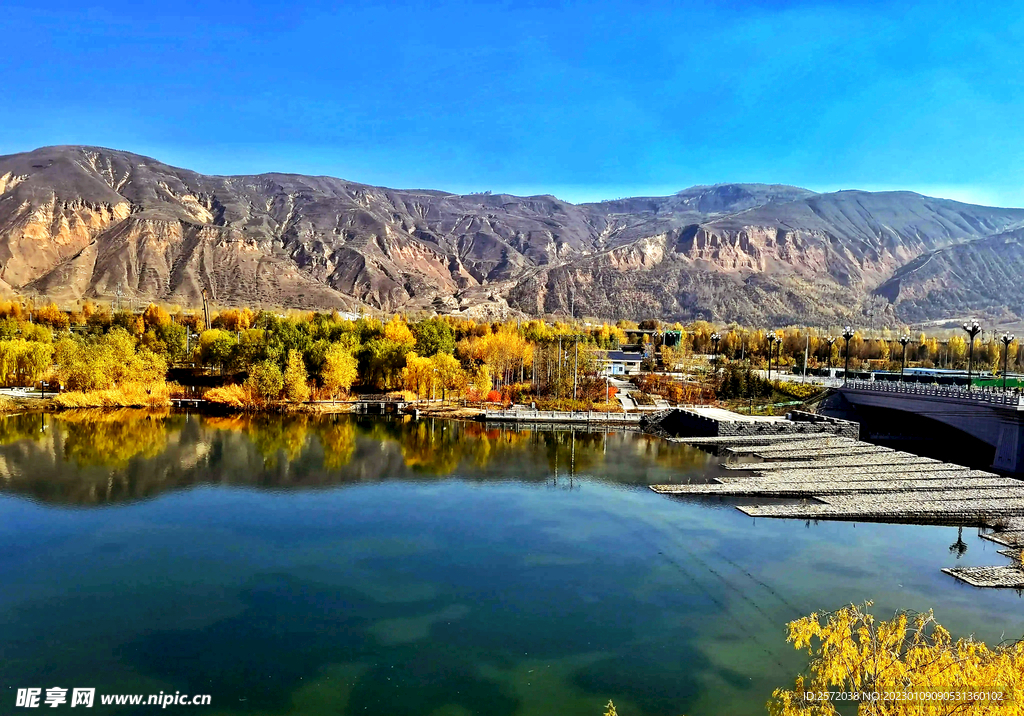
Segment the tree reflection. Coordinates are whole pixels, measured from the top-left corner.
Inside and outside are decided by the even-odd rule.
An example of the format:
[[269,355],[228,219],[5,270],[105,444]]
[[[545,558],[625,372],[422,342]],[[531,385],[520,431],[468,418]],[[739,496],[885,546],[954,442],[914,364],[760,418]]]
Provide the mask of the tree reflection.
[[459,474],[462,479],[542,482],[567,478],[574,483],[580,475],[617,482],[643,482],[647,467],[664,461],[675,464],[669,453],[684,449],[633,433],[568,430],[523,430],[467,421],[334,415],[267,415],[201,416],[139,410],[83,410],[60,413],[8,416],[0,419],[0,490],[29,495],[46,502],[88,504],[140,499],[194,484],[245,485],[262,488],[310,488],[392,480],[431,480]]
[[0,417],[0,445],[6,445],[23,440],[40,441],[45,435],[46,416],[40,412],[36,414],[20,414]]
[[170,431],[165,421],[170,413],[130,409],[113,410],[87,409],[61,414],[59,422],[64,428],[63,452],[66,460],[74,462],[80,467],[99,466],[111,467],[124,466],[134,457],[149,458],[160,454],[166,448]]
[[317,423],[317,436],[324,452],[323,467],[330,469],[340,469],[350,462],[355,451],[356,439],[356,433],[354,425],[350,420],[334,421],[325,424]]

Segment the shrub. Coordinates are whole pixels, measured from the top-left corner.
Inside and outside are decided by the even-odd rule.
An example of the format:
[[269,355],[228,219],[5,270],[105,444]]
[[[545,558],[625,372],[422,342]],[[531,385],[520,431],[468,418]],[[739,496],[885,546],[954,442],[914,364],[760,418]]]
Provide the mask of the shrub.
[[147,385],[134,384],[113,388],[86,392],[80,391],[71,391],[58,394],[54,399],[56,405],[66,408],[113,407],[141,407],[146,408],[167,407],[170,402],[170,389],[166,383],[158,382]]
[[246,409],[253,406],[254,402],[250,393],[245,387],[237,384],[231,384],[225,386],[213,388],[206,391],[204,395],[205,399],[213,403],[237,409]]

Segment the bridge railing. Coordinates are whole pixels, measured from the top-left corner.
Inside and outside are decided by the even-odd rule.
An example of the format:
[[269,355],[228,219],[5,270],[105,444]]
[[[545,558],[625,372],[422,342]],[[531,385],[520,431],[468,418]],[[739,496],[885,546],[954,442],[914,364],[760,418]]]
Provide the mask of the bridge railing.
[[1018,407],[1021,403],[1021,395],[1016,392],[1005,392],[985,387],[968,389],[964,387],[876,381],[849,380],[844,385],[846,389],[944,398],[977,402],[1003,406]]
[[528,422],[607,422],[640,423],[643,417],[641,413],[622,413],[598,411],[572,411],[510,410],[485,410],[484,420],[495,421]]

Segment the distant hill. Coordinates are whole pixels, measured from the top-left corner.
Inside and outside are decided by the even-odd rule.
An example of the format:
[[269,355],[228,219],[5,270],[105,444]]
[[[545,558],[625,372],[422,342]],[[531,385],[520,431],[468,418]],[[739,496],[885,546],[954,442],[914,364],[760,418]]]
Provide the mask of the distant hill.
[[[1016,297],[1016,254],[1024,210],[981,207],[904,192],[847,191],[823,194],[785,185],[735,184],[694,187],[672,195],[573,205],[551,196],[457,195],[435,190],[395,190],[332,178],[273,173],[250,176],[207,176],[124,151],[63,145],[0,157],[0,289],[64,300],[123,296],[196,305],[205,289],[216,303],[314,308],[432,310],[486,316],[556,313],[618,318],[708,318],[767,324],[839,322],[871,308],[901,320],[932,320],[972,311],[1019,318],[1024,310]],[[942,285],[970,265],[970,281]]]

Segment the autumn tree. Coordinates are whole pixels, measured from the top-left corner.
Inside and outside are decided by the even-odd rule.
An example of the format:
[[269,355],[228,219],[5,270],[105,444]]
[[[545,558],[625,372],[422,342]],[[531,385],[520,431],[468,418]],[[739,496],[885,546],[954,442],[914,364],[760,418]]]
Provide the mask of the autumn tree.
[[166,359],[144,347],[138,347],[135,338],[123,328],[118,327],[103,336],[64,338],[53,347],[58,378],[68,389],[83,391],[97,390],[134,385],[151,385],[164,382],[167,369]]
[[252,366],[244,385],[253,396],[265,401],[278,399],[282,390],[284,383],[282,372],[275,361],[265,360]]
[[151,302],[144,312],[142,317],[147,329],[154,329],[165,326],[171,323],[171,318],[169,313],[161,307]]
[[357,378],[357,361],[350,351],[342,343],[335,343],[330,345],[325,354],[320,374],[320,382],[333,398],[340,391],[348,391]]
[[[878,695],[859,702],[858,714],[928,714],[934,716],[958,714],[1016,714],[1024,700],[1024,641],[991,648],[971,638],[952,640],[950,633],[937,623],[931,611],[921,614],[899,612],[890,620],[877,621],[867,610],[869,602],[862,607],[853,604],[830,614],[812,614],[788,624],[788,639],[798,649],[807,649],[811,658],[807,674],[797,677],[793,689],[776,689],[767,705],[770,716],[833,716],[839,713],[831,701],[818,696],[832,692]],[[999,700],[934,699],[935,694],[982,694],[1001,694]],[[886,698],[886,694],[901,695],[902,699]]]
[[479,400],[485,400],[492,387],[492,382],[489,368],[486,364],[478,367],[473,379],[473,388]]
[[431,360],[434,373],[442,391],[442,400],[446,400],[449,392],[462,390],[466,382],[466,375],[459,362],[451,353],[436,353]]
[[411,349],[415,346],[417,341],[405,320],[402,319],[399,315],[395,315],[384,327],[383,332],[384,339],[405,347],[407,349]]
[[51,303],[35,311],[34,316],[36,322],[53,327],[58,330],[67,330],[70,325],[70,318],[68,313],[58,308],[55,303]]
[[308,375],[302,354],[295,350],[291,350],[288,355],[287,362],[283,377],[283,386],[286,399],[292,402],[304,402],[309,399],[310,392],[308,382]]
[[403,382],[405,389],[415,392],[419,398],[423,392],[431,392],[434,385],[434,365],[430,358],[420,356],[411,350],[406,356],[406,365],[402,371]]

